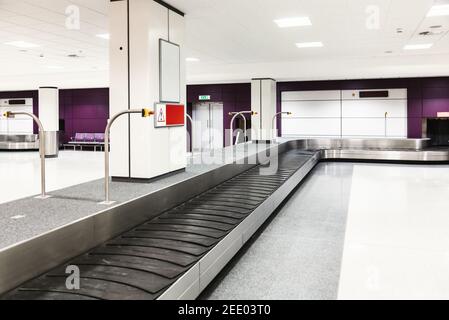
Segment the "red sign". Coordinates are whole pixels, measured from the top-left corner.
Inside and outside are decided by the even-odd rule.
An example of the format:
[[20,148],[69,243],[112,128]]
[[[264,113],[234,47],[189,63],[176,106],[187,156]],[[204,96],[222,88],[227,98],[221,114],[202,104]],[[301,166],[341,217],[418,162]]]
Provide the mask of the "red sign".
[[167,117],[166,122],[167,126],[180,126],[185,125],[185,109],[183,105],[172,105],[168,104],[166,107],[166,111]]

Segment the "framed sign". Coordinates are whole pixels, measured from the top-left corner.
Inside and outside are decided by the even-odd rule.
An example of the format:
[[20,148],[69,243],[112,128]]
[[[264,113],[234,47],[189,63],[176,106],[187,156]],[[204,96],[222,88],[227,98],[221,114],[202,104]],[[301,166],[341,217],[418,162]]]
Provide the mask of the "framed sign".
[[176,103],[180,102],[180,58],[180,46],[162,39],[159,40],[160,78],[160,101],[165,102]]
[[185,126],[185,106],[180,104],[176,104],[156,103],[155,108],[155,112],[154,116],[155,120],[155,127],[158,128],[172,127],[181,126]]

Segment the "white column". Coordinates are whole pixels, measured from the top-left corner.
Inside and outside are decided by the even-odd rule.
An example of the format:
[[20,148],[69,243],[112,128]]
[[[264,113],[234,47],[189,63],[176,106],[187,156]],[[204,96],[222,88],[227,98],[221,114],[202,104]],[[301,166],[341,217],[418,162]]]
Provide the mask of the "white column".
[[46,144],[45,149],[47,157],[57,157],[59,152],[59,92],[58,88],[54,87],[39,87],[39,108],[38,110],[39,118],[45,130],[45,142]]
[[[111,116],[123,110],[130,109],[148,108],[153,109],[156,103],[161,102],[160,89],[160,39],[168,41],[180,46],[180,55],[179,86],[180,94],[179,101],[169,101],[185,105],[186,95],[184,45],[184,16],[154,1],[142,0],[124,0],[110,2],[110,112]],[[137,115],[123,117],[115,123],[111,131],[111,176],[116,177],[139,179],[149,179],[186,168],[186,126],[178,127],[156,128],[154,119],[143,118]]]
[[276,102],[277,104],[276,96],[277,92],[276,87],[276,81],[273,79],[252,79],[252,110],[258,114],[252,117],[252,122],[253,134],[257,137],[252,139],[265,140],[271,140],[272,134],[272,120],[276,112]]

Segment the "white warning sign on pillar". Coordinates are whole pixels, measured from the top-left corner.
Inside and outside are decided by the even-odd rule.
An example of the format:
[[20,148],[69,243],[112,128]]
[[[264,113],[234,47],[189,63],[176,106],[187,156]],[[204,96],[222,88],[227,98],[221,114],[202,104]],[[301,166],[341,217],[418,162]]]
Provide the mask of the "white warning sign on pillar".
[[155,117],[156,123],[156,127],[166,127],[167,125],[167,121],[166,123],[167,118],[166,109],[166,105],[164,104],[157,104],[156,107]]

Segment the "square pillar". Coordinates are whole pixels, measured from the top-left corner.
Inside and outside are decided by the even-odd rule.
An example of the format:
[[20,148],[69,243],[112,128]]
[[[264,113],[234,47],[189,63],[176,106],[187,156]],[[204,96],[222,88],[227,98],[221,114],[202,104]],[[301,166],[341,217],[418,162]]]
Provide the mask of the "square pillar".
[[261,79],[252,79],[251,85],[252,105],[252,111],[259,113],[252,117],[253,140],[271,140],[272,136],[272,120],[276,113],[276,97],[277,93],[276,86],[276,80],[268,78]]
[[45,132],[45,153],[46,157],[57,157],[59,153],[59,89],[56,87],[39,87],[38,97],[39,101],[38,106],[39,106],[38,110],[39,118],[44,128]]
[[[186,91],[184,45],[184,34],[185,26],[183,14],[175,9],[154,1],[142,0],[123,0],[110,2],[110,111],[111,117],[119,112],[128,109],[148,108],[154,110],[156,104],[162,102],[186,105]],[[111,175],[118,178],[141,179],[150,179],[186,168],[186,148],[187,134],[185,126],[156,128],[154,116],[150,119],[135,114],[118,119],[111,130]],[[179,47],[179,78],[167,82],[179,84],[179,96],[173,101],[162,101],[161,88],[163,81],[160,64],[161,46],[162,41],[171,43]]]

